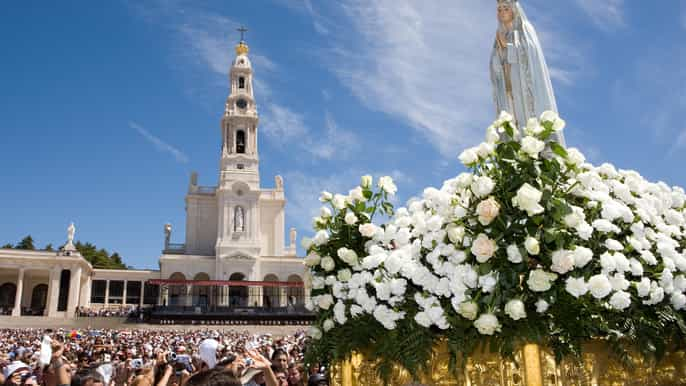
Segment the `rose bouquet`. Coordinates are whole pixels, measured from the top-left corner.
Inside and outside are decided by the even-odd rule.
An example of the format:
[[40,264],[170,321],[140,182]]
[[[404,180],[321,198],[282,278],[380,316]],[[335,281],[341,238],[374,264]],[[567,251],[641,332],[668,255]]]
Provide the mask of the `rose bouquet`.
[[[622,360],[630,348],[658,358],[674,344],[684,344],[686,332],[686,195],[683,189],[647,181],[634,171],[619,170],[608,163],[594,168],[577,149],[565,149],[547,139],[565,124],[555,113],[545,112],[539,119],[533,118],[520,131],[506,112],[487,129],[485,142],[460,154],[459,160],[470,170],[446,181],[440,189],[426,188],[422,197],[395,211],[388,199],[397,190],[390,177],[381,177],[375,190],[370,176],[363,177],[360,185],[346,195],[323,193],[320,199],[325,205],[314,222],[316,236],[304,241],[312,297],[309,305],[319,316],[310,333],[313,339],[309,352],[312,357],[339,360],[358,350],[377,360],[379,373],[386,378],[397,363],[414,373],[425,365],[437,340],[446,341],[455,364],[481,346],[508,356],[523,343],[538,343],[553,349],[558,356],[580,353],[582,342],[604,338]],[[385,224],[374,224],[376,213],[388,216]]]

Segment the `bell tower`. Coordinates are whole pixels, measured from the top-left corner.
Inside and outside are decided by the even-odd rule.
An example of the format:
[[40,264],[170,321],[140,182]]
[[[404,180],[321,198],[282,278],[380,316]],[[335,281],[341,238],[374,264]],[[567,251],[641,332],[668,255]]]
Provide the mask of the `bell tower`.
[[260,255],[260,209],[259,204],[260,192],[259,164],[257,135],[258,131],[258,115],[253,92],[253,74],[250,60],[248,56],[249,48],[244,39],[245,27],[240,27],[241,39],[235,48],[236,56],[231,65],[229,74],[230,88],[220,126],[222,139],[219,182],[217,190],[218,218],[216,253],[218,258],[242,257],[255,257]]
[[253,189],[259,189],[259,165],[257,133],[258,123],[258,114],[253,93],[252,70],[251,63],[248,57],[249,48],[244,39],[245,28],[240,27],[241,39],[235,48],[236,56],[232,63],[229,76],[230,84],[230,91],[225,104],[225,109],[221,121],[222,143],[220,170],[220,187],[237,180],[245,182]]

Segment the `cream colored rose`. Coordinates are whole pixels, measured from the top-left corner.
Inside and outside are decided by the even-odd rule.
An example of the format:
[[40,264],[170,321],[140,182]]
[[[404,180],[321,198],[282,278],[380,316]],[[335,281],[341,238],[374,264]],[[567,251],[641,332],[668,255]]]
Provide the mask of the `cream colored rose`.
[[360,225],[358,229],[361,235],[365,237],[371,238],[373,237],[377,230],[377,226],[371,223],[366,223],[361,225]]
[[547,272],[541,269],[537,269],[530,272],[527,282],[528,285],[531,290],[537,292],[543,292],[548,290],[552,287],[552,283],[557,277],[557,275],[553,273]]
[[538,255],[540,252],[540,246],[539,241],[535,238],[531,237],[527,237],[525,241],[525,248],[530,255]]
[[321,267],[326,271],[332,271],[335,267],[335,261],[329,256],[327,256],[321,259]]
[[490,239],[486,234],[480,233],[474,241],[471,247],[471,251],[475,256],[479,263],[484,263],[488,261],[494,254],[497,249],[497,246],[494,240]]
[[318,254],[314,253],[311,253],[305,257],[304,262],[308,267],[313,267],[319,264],[321,260],[321,258]]
[[478,217],[480,223],[485,226],[490,224],[498,215],[500,211],[501,206],[492,196],[487,199],[482,201],[477,205],[476,210]]
[[462,316],[469,320],[473,320],[477,318],[479,307],[475,302],[470,301],[466,301],[459,304],[457,312]]
[[373,180],[371,175],[365,175],[361,177],[361,186],[362,188],[367,189],[371,187],[372,183]]

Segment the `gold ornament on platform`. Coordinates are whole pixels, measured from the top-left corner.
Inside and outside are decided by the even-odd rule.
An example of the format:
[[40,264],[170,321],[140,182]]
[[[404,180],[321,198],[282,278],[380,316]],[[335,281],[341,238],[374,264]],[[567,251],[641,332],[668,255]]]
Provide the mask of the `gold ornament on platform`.
[[627,367],[612,358],[609,346],[600,341],[586,344],[581,359],[567,358],[558,363],[550,350],[535,344],[529,344],[514,353],[514,360],[505,359],[497,354],[481,351],[469,358],[463,370],[450,371],[448,349],[446,343],[435,347],[430,363],[429,373],[414,377],[399,366],[395,366],[390,383],[386,384],[376,375],[373,361],[366,359],[363,354],[356,353],[348,360],[335,364],[331,370],[331,386],[341,386],[426,385],[455,386],[459,385],[480,386],[504,385],[511,386],[561,386],[644,385],[657,386],[686,385],[686,352],[681,351],[668,353],[658,364],[646,362],[640,354],[634,353],[629,356],[629,363]]

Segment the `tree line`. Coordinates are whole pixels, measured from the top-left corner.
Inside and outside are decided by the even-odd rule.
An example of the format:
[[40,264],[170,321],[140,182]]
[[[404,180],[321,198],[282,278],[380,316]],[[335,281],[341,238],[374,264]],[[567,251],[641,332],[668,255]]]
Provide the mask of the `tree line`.
[[[88,242],[82,243],[80,240],[73,244],[79,252],[94,268],[111,269],[130,269],[122,260],[121,256],[117,252],[109,253],[105,248],[97,248],[97,246]],[[41,249],[36,247],[35,242],[31,235],[27,235],[22,240],[15,244],[8,243],[0,247],[1,248],[29,250],[56,251],[50,242]]]

